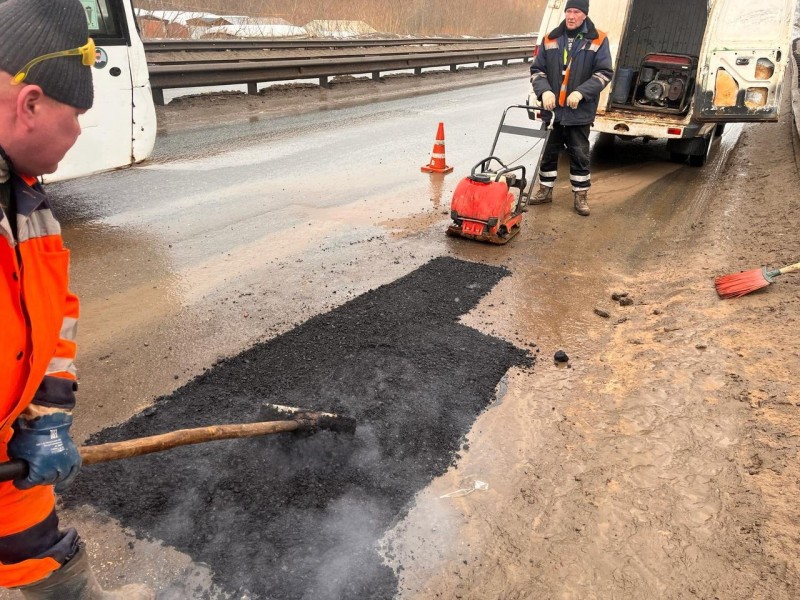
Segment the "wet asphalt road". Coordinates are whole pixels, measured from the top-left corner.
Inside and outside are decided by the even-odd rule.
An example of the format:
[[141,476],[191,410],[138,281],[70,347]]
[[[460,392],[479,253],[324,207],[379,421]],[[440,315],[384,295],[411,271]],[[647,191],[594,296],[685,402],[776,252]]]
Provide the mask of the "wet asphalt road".
[[220,357],[230,355],[363,292],[401,276],[444,250],[442,238],[425,234],[431,224],[443,218],[457,177],[424,176],[418,169],[429,160],[438,122],[445,122],[447,162],[462,174],[489,149],[502,108],[525,97],[527,82],[514,81],[410,99],[263,121],[249,121],[159,137],[153,161],[143,166],[51,186],[66,239],[73,251],[73,286],[84,302],[81,329],[82,378],[89,401],[82,402],[79,437],[110,423],[121,421],[160,394],[166,393]]

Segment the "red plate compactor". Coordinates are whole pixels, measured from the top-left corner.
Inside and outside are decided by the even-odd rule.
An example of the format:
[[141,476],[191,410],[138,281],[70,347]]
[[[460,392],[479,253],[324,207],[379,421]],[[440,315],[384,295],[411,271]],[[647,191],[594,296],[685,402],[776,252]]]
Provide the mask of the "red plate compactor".
[[[447,230],[447,234],[497,244],[505,244],[519,232],[524,208],[530,197],[550,130],[550,119],[551,113],[533,109],[527,105],[511,105],[504,110],[489,156],[472,167],[470,175],[459,182],[453,194],[450,213],[453,223]],[[528,172],[523,165],[514,166],[505,163],[494,154],[501,134],[521,135],[538,139],[534,146],[542,144],[535,167],[529,181],[526,176]],[[525,127],[506,124],[506,116],[511,109],[521,109],[527,111],[529,119],[535,122],[538,127]]]

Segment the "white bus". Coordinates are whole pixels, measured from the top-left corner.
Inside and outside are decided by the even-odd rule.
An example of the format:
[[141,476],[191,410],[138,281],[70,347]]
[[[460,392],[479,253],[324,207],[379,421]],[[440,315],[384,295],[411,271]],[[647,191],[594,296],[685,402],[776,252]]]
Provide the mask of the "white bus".
[[80,0],[86,11],[90,33],[97,47],[93,76],[95,96],[93,108],[80,118],[82,133],[74,147],[68,152],[55,173],[44,178],[46,182],[68,179],[131,165],[147,158],[153,149],[156,136],[156,117],[144,49],[130,0]]

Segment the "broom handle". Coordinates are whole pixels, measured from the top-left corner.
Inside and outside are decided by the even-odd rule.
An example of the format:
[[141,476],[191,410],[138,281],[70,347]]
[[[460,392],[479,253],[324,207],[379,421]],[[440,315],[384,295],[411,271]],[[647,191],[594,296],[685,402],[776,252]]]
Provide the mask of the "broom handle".
[[800,262],[784,267],[776,271],[775,275],[780,275],[796,271],[800,271]]

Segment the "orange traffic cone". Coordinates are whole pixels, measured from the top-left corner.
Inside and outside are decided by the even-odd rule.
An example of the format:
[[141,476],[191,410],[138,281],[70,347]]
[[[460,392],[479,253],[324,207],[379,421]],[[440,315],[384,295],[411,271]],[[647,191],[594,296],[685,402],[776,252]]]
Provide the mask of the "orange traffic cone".
[[434,173],[449,173],[453,171],[453,167],[446,166],[445,159],[444,125],[440,121],[429,164],[421,167],[421,172]]

